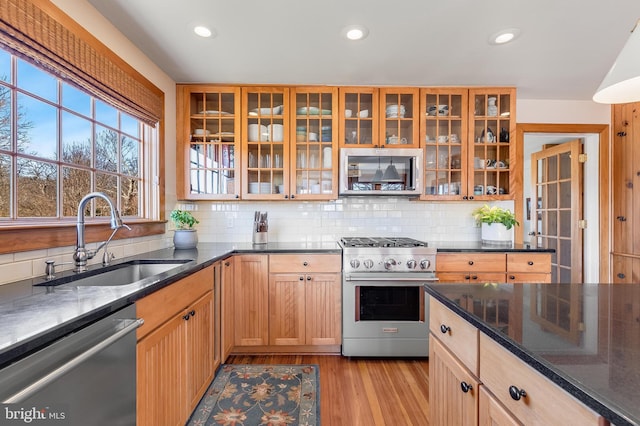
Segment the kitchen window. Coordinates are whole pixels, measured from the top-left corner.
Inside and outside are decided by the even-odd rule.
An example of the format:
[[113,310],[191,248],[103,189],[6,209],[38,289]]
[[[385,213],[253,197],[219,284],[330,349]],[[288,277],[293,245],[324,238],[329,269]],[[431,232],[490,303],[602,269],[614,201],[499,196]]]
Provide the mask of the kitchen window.
[[[5,50],[0,50],[0,221],[23,222],[34,220],[75,218],[80,200],[85,194],[94,191],[104,192],[116,202],[122,216],[135,219],[146,218],[151,214],[149,175],[151,151],[156,144],[157,132],[155,128],[97,98]],[[85,213],[89,216],[108,216],[110,212],[105,202],[101,200]]]

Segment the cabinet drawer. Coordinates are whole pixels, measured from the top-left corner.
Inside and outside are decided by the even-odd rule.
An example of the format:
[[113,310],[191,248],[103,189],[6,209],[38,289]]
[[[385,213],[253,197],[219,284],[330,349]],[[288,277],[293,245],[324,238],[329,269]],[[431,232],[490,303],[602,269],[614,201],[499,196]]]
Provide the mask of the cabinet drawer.
[[507,272],[520,272],[543,273],[551,273],[551,255],[546,253],[507,253]]
[[436,267],[437,271],[456,272],[468,271],[499,272],[504,272],[506,269],[506,259],[504,253],[444,253],[437,255],[437,260]]
[[429,325],[431,333],[439,339],[474,375],[478,376],[478,330],[432,297],[430,299],[430,316]]
[[136,302],[137,316],[144,319],[144,324],[137,329],[137,339],[139,340],[143,337],[199,298],[208,291],[213,290],[213,267],[208,267],[157,291],[141,299]]
[[551,274],[547,273],[532,273],[512,272],[508,272],[507,275],[507,283],[551,283]]
[[440,272],[436,274],[440,283],[467,283],[472,284],[497,283],[501,283],[505,282],[505,274],[502,272],[477,272],[479,273],[471,272]]
[[[541,374],[526,364],[483,333],[480,333],[480,356],[482,360],[480,367],[480,380],[492,393],[522,424],[531,425],[537,424],[541,425],[560,424],[598,425],[599,415],[581,403]],[[513,399],[510,394],[511,385],[526,392],[526,396],[522,396],[519,400]]]
[[303,272],[301,273],[311,272],[315,273],[320,272],[341,272],[341,256],[336,254],[288,254],[284,255],[269,255],[269,273],[294,272]]

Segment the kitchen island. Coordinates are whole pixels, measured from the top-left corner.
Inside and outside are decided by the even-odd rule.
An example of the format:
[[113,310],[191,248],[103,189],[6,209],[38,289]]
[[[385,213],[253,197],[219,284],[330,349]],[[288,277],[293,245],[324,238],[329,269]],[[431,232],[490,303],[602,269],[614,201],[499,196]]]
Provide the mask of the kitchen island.
[[[640,425],[640,395],[634,388],[640,381],[640,285],[592,284],[516,284],[456,285],[429,284],[424,287],[437,311],[448,312],[464,321],[457,325],[458,337],[466,326],[470,329],[463,345],[455,347],[456,327],[431,321],[431,338],[436,340],[452,338],[454,344],[445,350],[469,373],[470,380],[476,380],[480,402],[480,418],[483,414],[482,393],[487,389],[495,394],[499,407],[517,421],[521,421],[547,391],[562,390],[560,397],[565,397],[574,402],[577,411],[589,418],[601,417],[616,425]],[[507,376],[512,373],[505,365],[522,366],[514,374],[514,386],[503,386],[501,375]],[[534,375],[549,381],[549,389],[541,391],[528,379]],[[430,357],[430,367],[437,361]],[[537,423],[528,418],[525,424]],[[474,339],[479,349],[473,350]],[[524,389],[526,394],[519,395],[518,391]],[[547,406],[555,405],[553,400]]]

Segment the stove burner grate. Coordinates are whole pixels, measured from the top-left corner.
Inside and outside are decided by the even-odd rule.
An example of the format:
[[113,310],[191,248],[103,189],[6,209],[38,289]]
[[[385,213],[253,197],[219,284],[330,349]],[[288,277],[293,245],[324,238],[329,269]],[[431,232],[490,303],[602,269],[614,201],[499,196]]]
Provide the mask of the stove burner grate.
[[426,247],[427,243],[410,238],[402,237],[341,237],[341,242],[344,247]]

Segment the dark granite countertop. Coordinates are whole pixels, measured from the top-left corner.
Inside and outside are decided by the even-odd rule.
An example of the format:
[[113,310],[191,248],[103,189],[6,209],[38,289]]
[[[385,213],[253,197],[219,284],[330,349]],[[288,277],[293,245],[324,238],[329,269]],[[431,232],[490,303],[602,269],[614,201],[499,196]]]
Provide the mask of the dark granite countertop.
[[455,284],[429,284],[425,286],[427,292],[546,377],[616,425],[640,425],[640,394],[635,388],[640,381],[640,285],[592,284],[496,284],[479,285]]
[[511,247],[507,247],[499,245],[485,245],[480,241],[456,241],[452,242],[445,242],[429,243],[429,246],[436,247],[438,253],[445,253],[449,252],[453,253],[466,252],[530,252],[553,253],[555,249],[550,249],[534,247],[528,244],[515,244]]
[[[81,287],[70,284],[57,286],[33,286],[46,282],[43,276],[0,286],[0,368],[27,354],[32,352],[73,331],[83,327],[153,292],[235,253],[331,253],[340,254],[341,250],[337,243],[271,243],[263,245],[254,245],[250,243],[200,243],[195,250],[184,250],[164,249],[121,259],[112,264],[139,259],[188,259],[192,261],[160,275],[156,280],[147,279],[133,285],[93,287],[89,286]],[[69,271],[56,274],[56,280],[68,280],[74,273]],[[101,264],[88,267],[90,272],[101,268]]]

